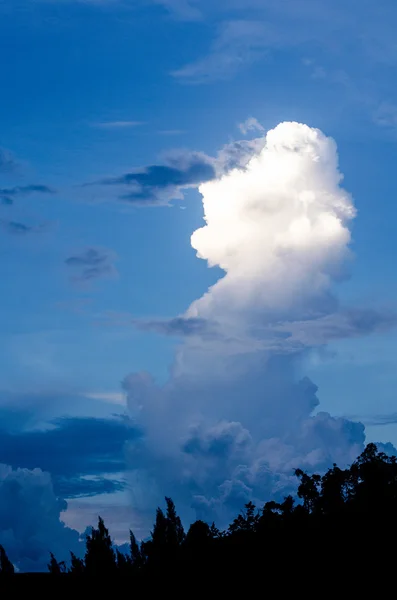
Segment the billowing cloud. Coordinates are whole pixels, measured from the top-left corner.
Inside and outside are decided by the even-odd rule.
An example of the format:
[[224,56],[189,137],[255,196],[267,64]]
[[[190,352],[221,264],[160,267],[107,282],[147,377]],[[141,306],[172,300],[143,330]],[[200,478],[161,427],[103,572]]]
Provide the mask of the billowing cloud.
[[89,247],[72,255],[65,259],[65,263],[68,267],[72,268],[74,272],[73,281],[80,282],[88,282],[99,278],[113,276],[118,274],[114,264],[117,257],[115,252],[106,248],[93,247]]
[[131,416],[144,431],[144,437],[130,446],[130,462],[137,509],[156,504],[164,493],[172,495],[185,510],[194,510],[199,518],[216,518],[223,524],[250,498],[262,503],[271,497],[280,498],[295,489],[294,467],[323,470],[335,461],[342,466],[352,461],[363,448],[365,437],[363,424],[320,412],[316,385],[301,374],[302,360],[313,347],[325,344],[331,339],[362,335],[394,324],[394,317],[377,312],[342,308],[334,292],[335,283],[347,276],[350,259],[350,224],[356,213],[351,196],[342,188],[335,142],[320,131],[298,123],[282,123],[255,142],[249,159],[217,174],[216,178],[201,185],[205,225],[193,233],[191,242],[199,257],[224,270],[224,276],[189,307],[185,314],[167,323],[148,323],[147,327],[168,334],[174,332],[185,336],[177,352],[169,380],[161,387],[146,373],[129,375],[124,382]]
[[341,176],[337,167],[336,144],[319,131],[297,123],[283,123],[267,134],[266,145],[248,164],[244,170],[236,169],[218,180],[201,186],[206,225],[192,235],[192,245],[199,257],[207,260],[210,266],[219,265],[225,272],[225,276],[189,308],[188,315],[225,321],[232,320],[246,327],[251,320],[258,324],[258,317],[267,322],[276,322],[293,315],[295,319],[315,313],[319,316],[337,305],[330,291],[331,283],[343,274],[341,266],[349,257],[348,245],[350,240],[349,222],[356,214],[350,195],[340,187]]
[[61,512],[66,509],[66,502],[55,495],[50,475],[39,469],[13,469],[9,466],[0,463],[0,544],[4,546],[11,561],[22,571],[35,571],[46,570],[50,550],[61,560],[69,559],[69,549],[80,554],[79,532],[65,526],[61,519]]

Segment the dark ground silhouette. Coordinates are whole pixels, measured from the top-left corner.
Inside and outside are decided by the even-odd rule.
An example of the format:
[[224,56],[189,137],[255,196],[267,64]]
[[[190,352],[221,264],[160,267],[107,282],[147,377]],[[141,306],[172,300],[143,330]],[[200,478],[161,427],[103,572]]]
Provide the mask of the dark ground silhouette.
[[250,502],[224,532],[198,519],[185,532],[172,500],[167,497],[165,511],[157,508],[154,526],[149,541],[139,543],[130,531],[130,552],[126,555],[114,549],[109,533],[102,519],[87,537],[85,556],[81,559],[72,554],[70,564],[59,563],[54,555],[49,555],[48,574],[13,574],[13,566],[0,546],[0,589],[29,585],[34,589],[83,590],[85,585],[104,591],[109,584],[114,589],[144,590],[148,593],[156,588],[175,594],[184,590],[188,596],[195,596],[198,590],[207,590],[209,597],[215,597],[214,584],[236,591],[240,587],[254,582],[261,586],[261,595],[284,595],[283,591],[294,589],[296,595],[328,595],[333,584],[338,583],[340,593],[347,589],[340,585],[366,586],[369,594],[369,581],[390,582],[393,586],[396,561],[397,505],[397,459],[378,452],[375,444],[369,444],[350,468],[343,470],[334,465],[323,475],[309,475],[298,469],[296,474],[300,481],[297,501],[288,495],[282,503],[268,502],[259,510]]

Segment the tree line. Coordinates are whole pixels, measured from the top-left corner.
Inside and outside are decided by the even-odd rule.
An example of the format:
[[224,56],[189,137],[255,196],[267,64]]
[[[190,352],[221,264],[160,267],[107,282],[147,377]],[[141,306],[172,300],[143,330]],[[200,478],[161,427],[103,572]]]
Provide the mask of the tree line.
[[[165,498],[165,510],[158,508],[150,538],[139,543],[131,530],[128,554],[115,549],[102,517],[86,538],[85,556],[81,558],[71,552],[70,565],[58,561],[52,553],[49,558],[48,571],[55,578],[93,577],[98,581],[105,578],[133,577],[137,581],[173,581],[182,574],[202,583],[214,577],[218,579],[236,577],[253,576],[265,569],[268,574],[279,572],[300,573],[303,568],[340,570],[358,564],[363,565],[363,558],[371,548],[371,569],[394,560],[394,541],[397,530],[397,459],[378,451],[374,444],[368,444],[364,451],[349,468],[341,469],[335,464],[324,475],[314,474],[310,475],[298,468],[295,473],[299,481],[296,499],[289,495],[281,502],[269,501],[260,510],[250,501],[225,531],[219,530],[216,525],[197,520],[185,531],[172,499]],[[0,545],[0,576],[11,575],[15,569]]]

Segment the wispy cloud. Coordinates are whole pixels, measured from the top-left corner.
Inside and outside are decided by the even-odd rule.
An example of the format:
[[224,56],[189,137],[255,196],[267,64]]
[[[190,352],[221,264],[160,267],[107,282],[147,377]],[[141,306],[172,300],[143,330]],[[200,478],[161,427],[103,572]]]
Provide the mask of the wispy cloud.
[[187,21],[194,21],[201,20],[203,17],[202,11],[196,6],[203,3],[199,0],[152,0],[155,4],[163,6],[175,17],[182,20]]
[[205,337],[212,333],[212,328],[210,323],[204,319],[180,316],[167,320],[148,320],[144,321],[135,319],[129,321],[138,328],[145,331],[149,331],[163,335],[180,337],[193,336]]
[[165,158],[166,165],[152,165],[131,171],[120,176],[107,178],[101,181],[98,185],[118,187],[123,186],[123,193],[118,193],[119,199],[137,206],[167,205],[170,200],[183,198],[182,190],[192,186],[196,186],[200,183],[214,178],[216,174],[212,159],[203,153],[197,152],[174,152]]
[[92,123],[92,127],[103,129],[122,129],[133,128],[145,125],[147,123],[140,121],[136,121],[124,120],[126,121],[120,120],[122,121],[108,121]]
[[[362,61],[364,56],[370,70],[374,64],[381,62],[385,64],[393,65],[397,59],[397,47],[395,43],[395,30],[397,18],[395,3],[385,0],[380,11],[371,0],[351,0],[348,7],[342,0],[288,0],[281,2],[274,0],[219,0],[216,5],[217,21],[220,25],[208,53],[174,71],[173,75],[188,83],[203,83],[231,77],[239,70],[264,57],[267,53],[298,46],[307,49],[308,43],[317,49],[321,46],[336,62],[340,61],[341,49],[347,51],[351,61]],[[202,0],[199,7],[208,14],[215,12],[210,2]],[[317,76],[324,76],[319,69]]]
[[137,207],[160,206],[168,206],[170,201],[184,199],[184,190],[197,187],[203,183],[210,181],[236,167],[244,167],[255,152],[263,146],[263,138],[247,140],[239,140],[226,144],[214,158],[202,152],[185,150],[172,151],[163,157],[164,163],[142,167],[115,177],[108,177],[98,182],[83,184],[83,187],[92,186],[106,187],[113,190],[118,199]]
[[0,172],[6,173],[11,172],[19,165],[13,153],[5,148],[0,148]]
[[397,128],[397,104],[390,102],[384,102],[386,101],[380,103],[374,114],[374,120],[378,125],[392,129]]
[[247,20],[228,21],[221,25],[217,36],[208,55],[182,67],[172,72],[172,76],[189,83],[209,83],[215,80],[228,79],[244,66],[253,62],[263,56],[269,46],[276,43],[279,36],[265,23]]
[[53,194],[57,192],[55,190],[46,185],[40,184],[30,184],[28,185],[20,186],[16,186],[9,188],[0,188],[0,202],[8,205],[13,203],[15,198],[32,194]]
[[362,415],[347,415],[346,418],[354,421],[358,421],[362,422],[365,426],[385,426],[397,424],[397,413],[390,413],[388,414]]
[[75,282],[89,282],[96,279],[117,275],[117,271],[114,264],[117,257],[114,251],[106,248],[89,247],[72,255],[65,259],[65,264],[69,267],[73,269],[75,273],[71,279]]
[[330,314],[322,315],[306,320],[280,323],[270,327],[269,332],[273,337],[275,333],[285,334],[280,344],[293,349],[301,347],[312,347],[326,344],[334,340],[360,337],[369,335],[373,333],[384,332],[395,328],[397,324],[397,315],[388,311],[351,308],[344,310],[339,310]]
[[1,218],[0,223],[4,230],[9,233],[15,235],[26,235],[32,233],[36,233],[43,232],[48,230],[50,224],[30,225],[18,221],[2,219]]
[[314,315],[309,320],[270,323],[263,326],[256,324],[254,335],[234,337],[223,331],[219,323],[198,317],[182,316],[169,319],[143,320],[134,318],[130,315],[119,315],[109,314],[107,318],[120,325],[132,325],[138,329],[152,332],[162,335],[180,337],[195,337],[202,340],[218,342],[225,344],[233,344],[242,348],[250,345],[258,350],[278,352],[282,354],[294,353],[305,348],[312,348],[325,345],[335,340],[355,338],[388,331],[396,327],[397,323],[397,315],[384,311],[351,308],[345,310],[341,310],[325,315]]
[[165,130],[159,130],[156,132],[160,135],[173,136],[186,134],[187,133],[185,130],[175,129],[167,129]]

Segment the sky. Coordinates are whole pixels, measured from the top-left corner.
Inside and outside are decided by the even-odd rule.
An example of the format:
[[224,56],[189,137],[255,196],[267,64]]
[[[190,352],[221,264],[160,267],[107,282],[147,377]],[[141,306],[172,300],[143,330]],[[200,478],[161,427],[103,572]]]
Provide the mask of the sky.
[[349,465],[371,440],[390,453],[397,444],[396,384],[396,201],[397,87],[395,82],[397,9],[394,0],[187,0],[0,0],[1,83],[0,106],[0,276],[4,286],[0,301],[0,539],[18,570],[45,570],[50,550],[61,559],[81,551],[84,532],[102,514],[116,543],[125,543],[130,527],[141,540],[149,534],[155,508],[171,495],[186,524],[198,517],[225,526],[250,498],[260,505],[270,498],[282,498],[296,489],[294,468],[323,472],[331,464]]

